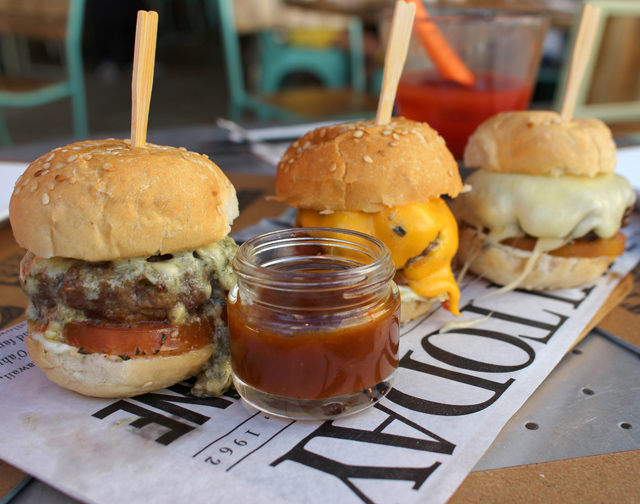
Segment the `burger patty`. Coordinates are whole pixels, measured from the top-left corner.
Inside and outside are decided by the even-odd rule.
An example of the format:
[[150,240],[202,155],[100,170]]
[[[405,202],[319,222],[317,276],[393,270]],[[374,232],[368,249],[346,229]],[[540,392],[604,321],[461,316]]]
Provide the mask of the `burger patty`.
[[155,320],[173,320],[190,312],[212,299],[224,299],[235,280],[230,263],[238,247],[232,239],[227,237],[220,242],[192,251],[98,263],[91,263],[79,260],[58,258],[42,259],[28,252],[21,265],[21,280],[34,308],[40,311],[50,309],[60,304],[73,309],[83,311],[87,319],[97,319],[115,323],[126,323]]

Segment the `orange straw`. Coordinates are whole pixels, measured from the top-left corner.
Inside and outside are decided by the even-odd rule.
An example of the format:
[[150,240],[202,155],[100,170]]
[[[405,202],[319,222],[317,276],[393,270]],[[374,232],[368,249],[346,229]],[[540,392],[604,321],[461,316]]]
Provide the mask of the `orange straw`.
[[415,27],[418,38],[440,74],[445,78],[470,87],[474,85],[475,79],[473,73],[469,70],[449,44],[446,39],[434,23],[424,22],[424,20],[429,19],[429,15],[421,0],[408,0],[416,5],[416,18]]

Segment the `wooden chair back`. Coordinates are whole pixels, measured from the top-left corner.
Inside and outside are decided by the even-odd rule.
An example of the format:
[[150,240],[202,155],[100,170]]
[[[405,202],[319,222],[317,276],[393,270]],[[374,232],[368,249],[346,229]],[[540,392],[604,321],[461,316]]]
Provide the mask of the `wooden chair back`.
[[[640,132],[640,1],[632,0],[589,0],[590,4],[601,9],[601,13],[594,41],[594,49],[587,64],[583,80],[579,88],[574,116],[579,117],[596,117],[610,124],[637,122]],[[570,62],[571,49],[575,40],[578,20],[576,20],[558,86],[558,91],[554,97],[556,110],[560,110]]]

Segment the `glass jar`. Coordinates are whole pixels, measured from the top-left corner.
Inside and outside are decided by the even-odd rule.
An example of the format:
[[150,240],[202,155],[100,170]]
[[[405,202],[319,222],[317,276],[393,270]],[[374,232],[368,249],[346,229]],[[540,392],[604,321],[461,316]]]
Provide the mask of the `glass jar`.
[[250,405],[269,413],[295,419],[330,419],[360,411],[376,403],[390,390],[398,366],[399,352],[400,296],[393,279],[395,270],[388,247],[375,238],[358,232],[327,228],[296,228],[259,235],[241,245],[233,262],[238,281],[229,294],[228,310],[232,371],[235,388]]

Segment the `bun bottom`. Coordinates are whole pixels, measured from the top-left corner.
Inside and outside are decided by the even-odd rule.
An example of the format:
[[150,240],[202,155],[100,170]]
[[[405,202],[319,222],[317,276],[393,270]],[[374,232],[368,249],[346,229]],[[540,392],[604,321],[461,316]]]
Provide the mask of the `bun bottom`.
[[401,324],[406,323],[428,312],[430,308],[434,305],[435,301],[423,300],[419,300],[413,299],[406,301],[401,299]]
[[48,349],[46,344],[30,335],[25,340],[28,352],[34,362],[46,375],[52,381],[63,387],[88,396],[108,398],[130,397],[165,388],[198,374],[204,365],[213,356],[214,344],[177,355],[168,356],[138,357],[124,360],[117,356],[102,354],[80,354],[75,347],[68,346],[62,351]]
[[[499,244],[487,245],[484,235],[478,235],[475,229],[466,227],[461,230],[457,258],[457,262],[462,265],[470,259],[469,271],[498,285],[507,285],[519,278],[528,260],[531,256],[531,252]],[[557,257],[546,254],[542,254],[532,270],[516,287],[528,290],[549,290],[573,288],[594,282],[602,276],[617,257],[579,258],[571,258]]]

